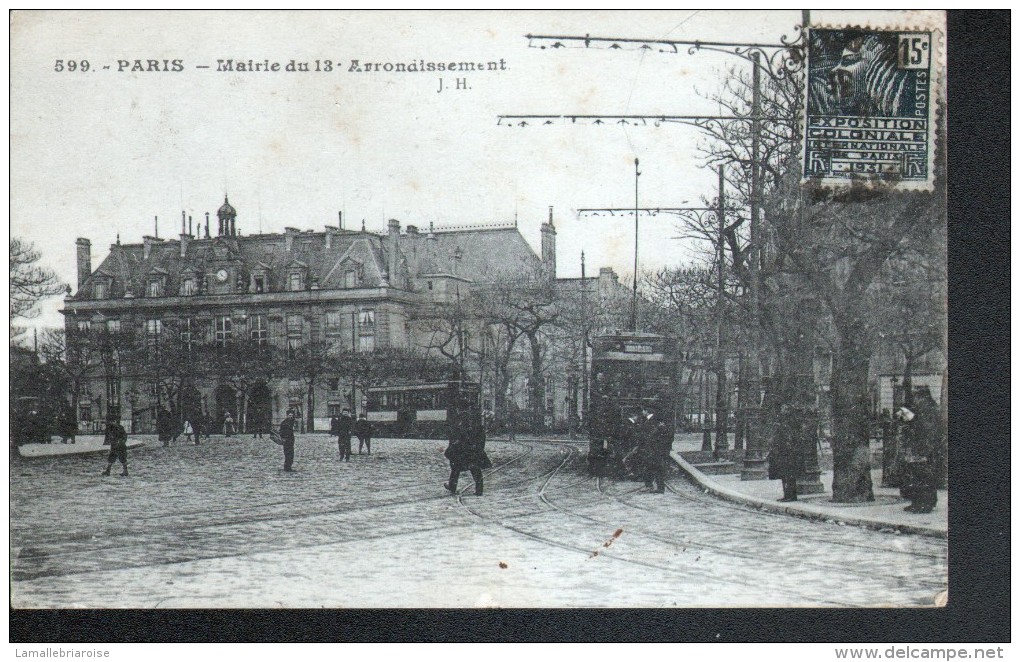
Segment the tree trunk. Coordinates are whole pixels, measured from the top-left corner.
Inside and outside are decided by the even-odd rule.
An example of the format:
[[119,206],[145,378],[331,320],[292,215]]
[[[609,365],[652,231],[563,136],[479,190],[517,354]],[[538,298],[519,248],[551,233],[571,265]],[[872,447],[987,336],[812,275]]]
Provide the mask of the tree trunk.
[[249,409],[249,394],[246,390],[242,397],[241,411],[238,418],[239,426],[239,433],[248,433],[247,422],[247,416]]
[[535,429],[540,429],[544,421],[544,387],[542,373],[541,348],[537,332],[527,334],[530,347],[531,361],[531,379],[529,385],[531,393],[531,406],[532,424]]
[[498,420],[504,420],[508,414],[507,403],[507,391],[509,387],[510,377],[505,369],[496,368],[494,371],[494,413]]
[[745,420],[744,411],[746,396],[746,376],[744,368],[744,357],[742,352],[738,354],[738,375],[737,400],[735,407],[737,417],[736,426],[734,437],[734,450],[743,450],[744,444],[744,432]]
[[724,356],[717,357],[716,376],[715,415],[716,438],[715,443],[715,454],[717,458],[720,451],[728,448],[727,430],[728,426],[727,387],[727,376]]
[[871,475],[869,439],[869,416],[868,377],[871,352],[865,344],[857,341],[856,333],[863,332],[863,323],[855,320],[839,329],[840,340],[835,351],[830,387],[832,404],[833,502],[852,503],[874,501],[874,496]]

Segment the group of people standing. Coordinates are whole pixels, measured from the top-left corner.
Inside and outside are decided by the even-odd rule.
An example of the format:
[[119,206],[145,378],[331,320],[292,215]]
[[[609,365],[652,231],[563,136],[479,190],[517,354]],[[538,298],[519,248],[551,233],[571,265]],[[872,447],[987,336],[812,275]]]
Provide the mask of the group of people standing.
[[362,412],[356,420],[352,417],[349,409],[344,408],[339,416],[331,417],[330,434],[337,436],[340,458],[345,461],[350,461],[352,450],[352,436],[356,436],[359,441],[358,455],[364,450],[371,455],[371,442],[373,427],[365,412]]
[[[912,394],[912,402],[899,408],[893,417],[888,416],[883,420],[884,452],[895,452],[896,456],[890,464],[895,477],[892,485],[900,485],[901,496],[912,501],[904,510],[914,513],[930,513],[937,505],[937,492],[942,455],[942,438],[938,406],[927,387],[917,387]],[[816,435],[804,408],[785,403],[779,409],[771,450],[768,456],[769,466],[769,478],[782,480],[783,496],[779,501],[797,501],[797,482],[804,472],[810,444],[815,443]]]
[[650,406],[642,406],[640,412],[628,418],[628,435],[634,447],[625,460],[625,464],[644,481],[645,487],[650,491],[656,493],[664,493],[666,472],[670,460],[669,456],[673,439],[673,430]]
[[170,411],[164,408],[158,411],[156,417],[156,428],[158,439],[164,447],[168,447],[183,435],[187,441],[199,445],[203,433],[206,439],[210,438],[211,427],[209,416],[201,413],[190,416],[181,421]]
[[[339,454],[342,461],[349,462],[352,452],[352,436],[357,436],[359,443],[358,455],[364,450],[371,455],[371,444],[373,432],[373,426],[363,411],[356,420],[351,415],[350,409],[344,407],[339,416],[332,416],[330,423],[330,434],[337,437]],[[295,433],[298,425],[294,411],[289,409],[286,417],[279,427],[279,442],[284,452],[284,471],[293,471]]]

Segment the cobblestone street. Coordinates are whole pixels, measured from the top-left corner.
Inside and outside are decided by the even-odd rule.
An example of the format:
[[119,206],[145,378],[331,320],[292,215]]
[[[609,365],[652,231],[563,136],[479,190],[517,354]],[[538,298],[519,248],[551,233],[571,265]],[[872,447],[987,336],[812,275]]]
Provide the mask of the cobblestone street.
[[449,474],[442,441],[376,439],[372,455],[354,455],[349,463],[339,462],[335,440],[324,435],[298,436],[294,473],[282,472],[282,450],[268,439],[214,437],[198,446],[182,442],[165,449],[152,439],[129,455],[130,477],[101,477],[106,457],[98,455],[12,461],[11,475],[12,605],[17,608],[409,607],[928,606],[946,589],[947,547],[946,541],[801,520],[716,500],[673,472],[666,495],[646,494],[640,483],[599,480],[586,475],[583,442],[490,441],[487,448],[494,465],[486,474],[484,497],[475,497],[469,474],[462,475],[460,495],[451,496],[440,486]]

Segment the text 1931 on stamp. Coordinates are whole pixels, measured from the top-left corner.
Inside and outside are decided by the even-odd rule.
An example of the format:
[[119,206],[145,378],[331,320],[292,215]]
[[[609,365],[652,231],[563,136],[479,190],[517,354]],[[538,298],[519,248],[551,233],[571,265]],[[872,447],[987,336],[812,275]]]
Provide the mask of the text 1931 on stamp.
[[934,94],[937,75],[933,51],[937,35],[931,32],[882,31],[854,28],[850,29],[812,29],[809,36],[808,57],[807,103],[804,144],[804,179],[828,184],[848,184],[856,180],[879,180],[894,183],[905,188],[929,188],[932,184],[935,128],[934,115]]

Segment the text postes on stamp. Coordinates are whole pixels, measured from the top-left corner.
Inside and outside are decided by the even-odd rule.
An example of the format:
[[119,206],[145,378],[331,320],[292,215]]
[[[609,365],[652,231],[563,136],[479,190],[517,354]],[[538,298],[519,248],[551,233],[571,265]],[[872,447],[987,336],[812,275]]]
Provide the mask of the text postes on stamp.
[[935,35],[931,32],[883,31],[868,29],[819,29],[811,29],[808,40],[808,70],[804,146],[804,179],[830,185],[848,184],[855,180],[883,180],[905,188],[928,189],[932,186],[935,129],[934,106],[936,76]]

